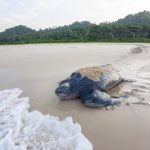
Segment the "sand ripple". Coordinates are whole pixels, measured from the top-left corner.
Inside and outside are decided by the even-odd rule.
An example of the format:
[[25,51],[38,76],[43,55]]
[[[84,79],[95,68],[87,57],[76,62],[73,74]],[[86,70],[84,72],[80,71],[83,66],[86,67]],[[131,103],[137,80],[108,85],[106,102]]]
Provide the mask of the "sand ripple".
[[123,93],[129,94],[130,97],[129,97],[128,101],[130,101],[131,97],[137,98],[135,102],[145,104],[143,103],[150,104],[150,98],[149,100],[150,94],[150,55],[150,47],[146,46],[142,46],[140,45],[130,50],[129,54],[123,57],[119,60],[114,64],[118,69],[123,77],[130,79],[132,79],[136,81],[131,84],[125,84],[121,91]]

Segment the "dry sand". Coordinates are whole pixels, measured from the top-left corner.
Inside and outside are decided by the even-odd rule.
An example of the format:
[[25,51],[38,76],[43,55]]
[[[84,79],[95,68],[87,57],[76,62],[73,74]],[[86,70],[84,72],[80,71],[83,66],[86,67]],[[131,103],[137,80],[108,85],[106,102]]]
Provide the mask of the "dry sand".
[[123,92],[130,94],[131,98],[143,100],[144,99],[149,100],[150,82],[150,51],[150,44],[142,44],[142,47],[138,44],[98,44],[94,43],[90,44],[54,44],[32,45],[4,46],[0,46],[0,90],[17,87],[23,90],[23,96],[29,96],[31,106],[30,110],[38,110],[44,113],[48,113],[62,118],[66,116],[72,116],[75,121],[80,123],[84,134],[92,143],[94,147],[94,150],[150,150],[150,105],[142,105],[132,104],[128,106],[124,104],[112,110],[108,110],[92,109],[84,107],[80,101],[81,100],[61,101],[59,100],[54,93],[58,81],[63,79],[79,68],[89,66],[96,66],[107,63],[113,64],[116,68],[120,70],[122,75],[129,78],[135,79],[138,81],[130,85],[131,84],[121,85],[109,92],[113,95]]

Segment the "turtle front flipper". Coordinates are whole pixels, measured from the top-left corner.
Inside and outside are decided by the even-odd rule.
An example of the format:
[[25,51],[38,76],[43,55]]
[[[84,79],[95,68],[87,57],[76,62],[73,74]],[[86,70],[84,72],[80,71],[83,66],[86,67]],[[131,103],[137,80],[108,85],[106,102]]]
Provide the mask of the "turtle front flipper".
[[101,91],[96,90],[92,91],[92,92],[85,95],[83,92],[83,95],[81,91],[80,96],[80,97],[83,104],[89,107],[97,108],[102,107],[111,106],[121,104],[121,101],[124,99],[120,98],[112,98],[107,94]]

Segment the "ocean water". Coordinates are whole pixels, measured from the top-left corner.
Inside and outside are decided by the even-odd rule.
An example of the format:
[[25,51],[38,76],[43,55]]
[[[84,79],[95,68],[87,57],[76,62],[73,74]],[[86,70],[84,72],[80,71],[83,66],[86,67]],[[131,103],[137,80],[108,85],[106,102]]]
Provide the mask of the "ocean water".
[[29,106],[29,98],[18,98],[22,91],[16,88],[17,89],[13,89],[0,91],[0,150],[56,150],[92,150],[92,144],[84,136],[81,132],[81,126],[77,123],[73,123],[72,117],[68,117],[60,121],[58,117],[48,115],[44,115],[38,111],[34,111],[30,112],[28,110]]

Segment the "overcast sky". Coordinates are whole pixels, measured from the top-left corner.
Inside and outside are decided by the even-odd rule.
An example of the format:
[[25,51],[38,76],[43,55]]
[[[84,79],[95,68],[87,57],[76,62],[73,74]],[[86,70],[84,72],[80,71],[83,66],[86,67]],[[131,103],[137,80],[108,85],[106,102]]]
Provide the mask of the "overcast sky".
[[98,23],[106,21],[114,21],[127,15],[128,14],[132,13],[136,13],[140,11],[146,10],[150,11],[150,0],[0,0],[0,31],[2,31],[7,28],[22,24],[32,28],[37,29],[63,25],[70,24],[73,22],[78,21],[83,21],[85,20],[90,21],[94,23]]

